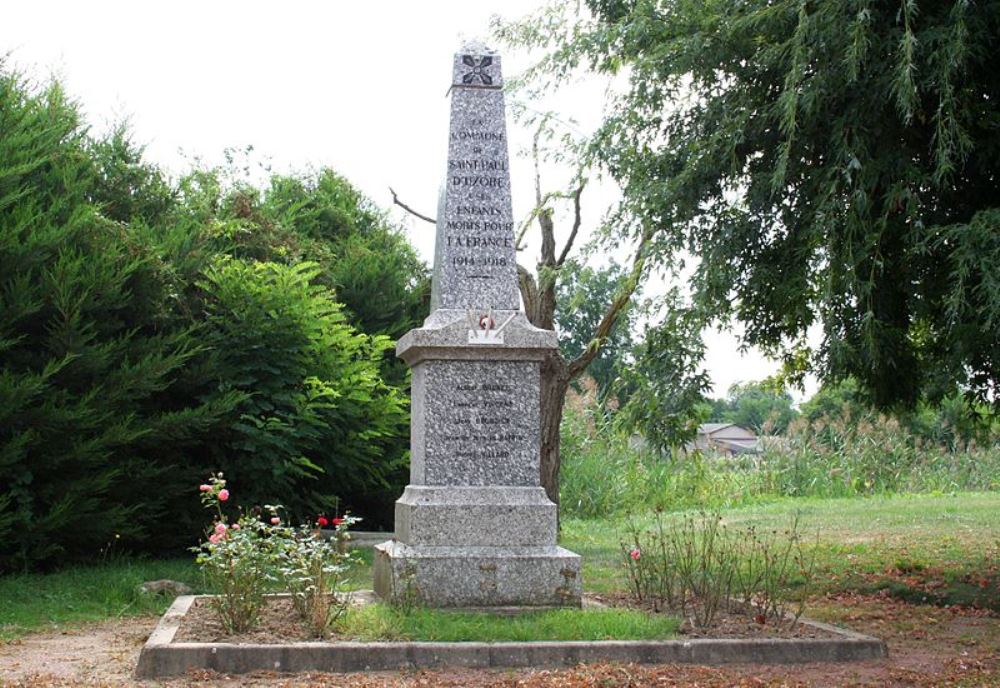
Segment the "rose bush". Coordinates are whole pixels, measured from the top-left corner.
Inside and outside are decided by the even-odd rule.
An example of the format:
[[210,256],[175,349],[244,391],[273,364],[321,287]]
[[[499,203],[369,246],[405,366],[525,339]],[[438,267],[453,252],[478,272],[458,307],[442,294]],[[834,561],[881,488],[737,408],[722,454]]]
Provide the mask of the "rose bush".
[[[348,528],[360,519],[350,516],[331,519],[335,526],[335,537],[327,540],[319,529],[306,525],[296,529],[282,523],[280,505],[264,505],[268,520],[261,520],[260,513],[243,513],[231,523],[221,506],[230,496],[223,474],[218,472],[199,488],[202,504],[215,512],[205,540],[193,549],[197,554],[196,560],[209,586],[219,591],[211,601],[227,633],[233,634],[245,632],[257,624],[264,601],[264,596],[269,588],[281,586],[291,594],[294,607],[315,635],[325,637],[347,606],[348,596],[342,592],[353,557],[338,545],[349,539]],[[317,522],[320,526],[326,518],[322,517]]]
[[[285,528],[280,535],[280,545],[277,560],[279,575],[284,588],[291,594],[294,608],[313,633],[320,637],[326,637],[335,622],[346,610],[350,598],[341,592],[345,585],[347,574],[353,561],[352,554],[339,544],[348,538],[348,527],[360,519],[348,516],[344,518],[333,519],[336,524],[334,538],[327,538],[318,530],[304,524],[299,529]],[[316,525],[321,525],[325,518],[319,518]]]

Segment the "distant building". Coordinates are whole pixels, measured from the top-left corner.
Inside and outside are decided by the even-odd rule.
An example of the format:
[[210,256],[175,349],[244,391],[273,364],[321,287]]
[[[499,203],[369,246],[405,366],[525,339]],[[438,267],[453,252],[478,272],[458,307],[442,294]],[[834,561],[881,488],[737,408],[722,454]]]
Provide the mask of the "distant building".
[[761,440],[752,431],[732,423],[707,423],[699,426],[695,440],[688,446],[689,450],[696,450],[725,455],[754,454],[761,452]]

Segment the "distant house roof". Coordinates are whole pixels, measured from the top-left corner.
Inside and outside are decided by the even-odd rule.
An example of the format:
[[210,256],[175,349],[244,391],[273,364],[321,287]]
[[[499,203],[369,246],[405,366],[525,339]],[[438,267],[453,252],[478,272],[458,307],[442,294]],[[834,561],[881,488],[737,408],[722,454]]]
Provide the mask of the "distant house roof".
[[699,426],[697,436],[693,442],[689,445],[689,449],[713,450],[726,452],[733,454],[756,453],[760,451],[760,441],[754,432],[733,423],[707,423]]
[[700,425],[698,429],[698,434],[711,434],[721,429],[734,425],[731,423],[706,423]]
[[699,426],[698,434],[710,437],[714,439],[725,438],[747,440],[756,440],[757,436],[753,431],[733,423],[710,423]]
[[723,440],[718,443],[734,454],[757,453],[761,450],[759,440],[746,441],[732,440]]

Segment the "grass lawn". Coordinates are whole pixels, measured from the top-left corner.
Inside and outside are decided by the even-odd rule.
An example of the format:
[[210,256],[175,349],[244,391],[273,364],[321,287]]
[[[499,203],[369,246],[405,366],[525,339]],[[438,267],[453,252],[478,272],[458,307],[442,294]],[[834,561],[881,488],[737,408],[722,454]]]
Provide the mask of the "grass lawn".
[[167,578],[184,582],[197,591],[200,584],[200,575],[192,559],[157,560],[153,561],[120,559],[99,565],[79,566],[48,574],[17,574],[0,577],[0,641],[13,639],[33,630],[49,630],[83,622],[126,616],[162,614],[173,600],[165,596],[142,594],[137,588],[145,581]]
[[[722,511],[723,519],[735,525],[754,523],[759,528],[785,529],[795,513],[799,513],[799,529],[815,540],[817,593],[884,590],[903,600],[941,604],[970,603],[1000,611],[1000,493],[961,493],[954,495],[935,495],[834,499],[781,499],[769,504]],[[196,566],[189,560],[144,561],[126,559],[101,565],[76,567],[52,574],[25,574],[0,577],[0,639],[10,639],[31,631],[130,615],[153,615],[162,613],[170,601],[161,596],[144,596],[136,590],[143,581],[165,578],[184,581],[197,592],[204,592]],[[620,541],[625,531],[625,521],[593,520],[565,520],[561,544],[584,556],[584,589],[595,592],[622,590]],[[429,620],[423,630],[400,628],[390,617],[366,620],[370,627],[382,626],[405,636],[424,637],[438,626]],[[371,550],[361,550],[364,563],[352,574],[351,588],[363,588],[371,586]],[[637,516],[640,525],[653,522],[651,513]],[[458,624],[474,627],[481,622],[473,619]],[[557,632],[546,629],[546,638]]]
[[[139,586],[145,581],[171,579],[185,583],[196,593],[215,592],[205,586],[200,572],[192,558],[161,560],[147,560],[122,557],[99,565],[77,566],[53,573],[41,574],[17,574],[0,577],[0,642],[13,639],[33,630],[49,630],[78,623],[127,616],[161,615],[174,599],[165,595],[139,593]],[[357,553],[361,563],[351,573],[347,586],[352,589],[371,588],[372,549],[360,549]]]
[[[738,526],[754,524],[760,529],[785,529],[797,513],[799,530],[815,545],[817,592],[886,589],[906,600],[974,604],[1000,610],[1000,492],[834,499],[784,498],[765,505],[724,510],[720,512],[726,522]],[[584,556],[583,582],[587,590],[606,592],[621,589],[621,543],[626,529],[627,521],[566,520],[563,524],[562,545]],[[634,522],[641,527],[652,524],[653,516],[648,513],[638,516]],[[664,515],[668,518],[681,519],[682,513]]]
[[674,636],[679,625],[679,619],[663,615],[652,616],[642,612],[624,609],[549,610],[509,616],[482,613],[418,609],[405,613],[384,605],[378,604],[350,610],[337,629],[347,636],[365,641],[391,641],[416,640],[450,642],[473,641],[481,642],[547,640],[615,640],[669,639]]

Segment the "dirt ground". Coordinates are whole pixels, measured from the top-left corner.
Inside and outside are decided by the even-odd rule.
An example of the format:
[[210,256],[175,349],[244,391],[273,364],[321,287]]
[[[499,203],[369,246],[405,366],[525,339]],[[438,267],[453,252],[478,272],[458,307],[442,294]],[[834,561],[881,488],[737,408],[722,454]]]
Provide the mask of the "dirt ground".
[[885,639],[891,655],[885,660],[845,664],[814,664],[775,666],[745,665],[707,667],[684,665],[583,665],[566,670],[435,670],[339,675],[325,674],[222,676],[208,672],[193,673],[181,679],[159,683],[134,681],[131,677],[141,647],[158,620],[154,618],[124,619],[55,632],[33,634],[0,647],[0,686],[137,686],[152,685],[245,686],[349,686],[353,688],[446,686],[517,687],[718,686],[1000,686],[1000,618],[979,610],[912,605],[886,597],[846,594],[815,600],[809,615]]

